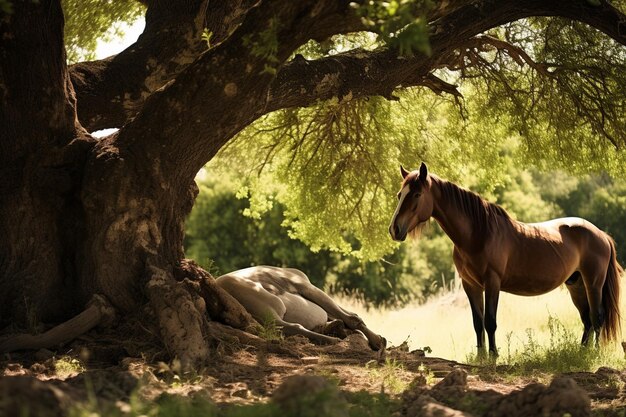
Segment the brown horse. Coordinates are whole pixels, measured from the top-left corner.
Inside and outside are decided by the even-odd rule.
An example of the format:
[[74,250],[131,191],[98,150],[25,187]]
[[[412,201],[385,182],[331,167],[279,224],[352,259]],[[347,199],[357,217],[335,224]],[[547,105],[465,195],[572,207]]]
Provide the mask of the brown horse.
[[565,283],[584,325],[582,343],[587,344],[593,328],[597,345],[601,334],[607,341],[616,340],[620,331],[619,296],[619,280],[623,271],[616,259],[615,244],[611,237],[586,220],[579,218],[564,218],[529,224],[513,220],[504,209],[483,199],[478,195],[429,173],[423,162],[419,170],[408,172],[400,166],[403,180],[398,197],[399,201],[389,228],[390,236],[397,241],[404,241],[408,233],[418,231],[432,216],[454,243],[453,260],[462,280],[462,284],[470,303],[479,352],[484,352],[484,329],[488,333],[490,354],[498,355],[495,340],[497,306],[500,291],[527,296],[544,294]]

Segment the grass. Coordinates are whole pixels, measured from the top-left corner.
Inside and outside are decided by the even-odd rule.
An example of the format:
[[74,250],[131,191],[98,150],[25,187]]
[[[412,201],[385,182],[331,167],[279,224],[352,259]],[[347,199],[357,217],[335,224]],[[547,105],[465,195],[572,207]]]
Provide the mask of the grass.
[[547,343],[539,343],[532,328],[527,330],[527,338],[522,348],[514,351],[508,348],[506,354],[500,360],[507,364],[513,374],[530,375],[537,373],[556,373],[594,371],[601,366],[607,366],[619,369],[626,367],[626,361],[623,354],[619,352],[611,345],[596,348],[592,341],[587,347],[580,344],[579,335],[567,327],[557,317],[549,316],[547,325],[549,333],[549,339]]
[[[533,366],[530,358],[539,355],[545,358],[545,366],[551,369],[586,369],[592,371],[600,366],[623,367],[623,349],[617,345],[606,346],[599,353],[583,349],[579,344],[582,328],[578,313],[570,299],[568,291],[563,287],[541,296],[533,297],[524,297],[501,293],[498,311],[498,329],[496,337],[500,353],[499,364],[508,363],[513,360],[529,369]],[[409,349],[417,349],[427,345],[432,349],[432,356],[466,362],[469,356],[476,354],[476,337],[473,329],[471,312],[467,298],[461,289],[441,295],[421,305],[414,304],[395,310],[369,310],[355,302],[348,300],[338,300],[341,306],[358,314],[372,331],[383,334],[394,345],[398,345],[408,338]],[[626,311],[626,289],[623,285],[621,300],[621,310]],[[547,355],[552,355],[560,364],[561,368],[550,365]],[[626,335],[626,319],[622,323],[622,333]],[[575,359],[568,358],[581,356],[578,366]]]
[[404,391],[408,384],[403,380],[399,374],[404,370],[404,366],[395,360],[386,358],[384,364],[380,365],[375,361],[370,362],[367,366],[370,371],[370,377],[373,382],[381,382],[381,392],[388,392],[394,394],[398,394]]
[[85,371],[85,367],[83,365],[78,359],[67,356],[62,356],[54,361],[55,374],[61,379],[66,379],[70,377],[81,373]]
[[258,329],[258,336],[268,341],[278,341],[283,339],[283,335],[280,326],[278,326],[271,313],[268,312],[263,318],[261,325]]

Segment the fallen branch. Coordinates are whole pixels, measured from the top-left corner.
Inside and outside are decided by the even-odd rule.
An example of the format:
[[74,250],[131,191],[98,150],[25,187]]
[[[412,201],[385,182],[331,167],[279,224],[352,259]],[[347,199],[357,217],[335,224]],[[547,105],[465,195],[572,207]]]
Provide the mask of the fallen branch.
[[102,295],[94,295],[88,304],[86,309],[75,317],[51,329],[44,333],[35,335],[29,334],[23,334],[13,335],[0,342],[0,353],[10,352],[20,350],[50,348],[68,342],[85,333],[98,325],[108,325],[115,320],[115,310],[107,300]]

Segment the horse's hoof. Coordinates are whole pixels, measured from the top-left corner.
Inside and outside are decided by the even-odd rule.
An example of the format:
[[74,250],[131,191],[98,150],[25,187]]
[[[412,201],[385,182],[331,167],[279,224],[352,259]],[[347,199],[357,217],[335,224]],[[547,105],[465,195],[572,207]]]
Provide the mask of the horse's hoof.
[[387,342],[386,338],[379,336],[380,340],[376,343],[373,343],[370,341],[369,345],[372,350],[378,352],[384,351],[386,350]]

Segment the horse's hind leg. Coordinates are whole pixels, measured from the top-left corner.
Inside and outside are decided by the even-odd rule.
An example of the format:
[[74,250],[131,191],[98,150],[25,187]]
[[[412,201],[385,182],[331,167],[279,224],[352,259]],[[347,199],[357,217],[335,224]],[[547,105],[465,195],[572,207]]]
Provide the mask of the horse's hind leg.
[[276,315],[273,318],[276,323],[281,326],[284,334],[289,335],[302,335],[317,343],[326,343],[330,344],[339,342],[341,339],[334,337],[325,335],[307,329],[301,325],[297,323],[293,323],[287,322],[282,319]]
[[[590,317],[591,324],[594,330],[596,340],[595,344],[599,347],[600,332],[604,323],[605,316],[604,307],[602,301],[602,291],[605,279],[605,273],[587,274],[582,271],[583,280],[589,305]],[[600,268],[595,269],[600,271]]]
[[468,297],[472,313],[474,329],[476,334],[478,352],[480,356],[485,353],[485,343],[484,320],[484,302],[483,289],[473,285],[462,279],[462,285],[465,292]]
[[566,286],[570,294],[572,300],[580,315],[580,317],[584,327],[581,344],[587,345],[591,333],[592,325],[590,313],[590,309],[586,291],[580,272],[575,272],[566,282]]
[[298,283],[296,286],[299,294],[305,298],[313,302],[318,305],[323,309],[331,316],[344,322],[348,328],[362,332],[367,339],[371,348],[377,351],[386,348],[386,339],[381,336],[376,334],[366,327],[362,319],[354,313],[345,310],[341,307],[330,297],[324,292],[310,283]]

